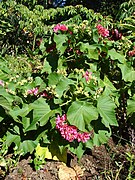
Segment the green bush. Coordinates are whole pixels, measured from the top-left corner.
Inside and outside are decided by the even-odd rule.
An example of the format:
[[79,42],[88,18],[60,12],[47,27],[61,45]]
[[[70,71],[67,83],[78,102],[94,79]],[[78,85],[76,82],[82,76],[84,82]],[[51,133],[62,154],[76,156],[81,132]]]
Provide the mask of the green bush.
[[65,156],[67,149],[81,158],[86,149],[106,143],[112,134],[114,127],[117,127],[117,131],[121,136],[121,133],[126,126],[133,128],[135,123],[133,123],[135,108],[134,104],[135,94],[134,87],[135,67],[134,58],[135,52],[133,39],[134,37],[134,30],[129,22],[127,27],[118,22],[114,22],[110,17],[105,17],[98,13],[94,13],[94,11],[80,5],[76,6],[67,6],[63,8],[52,9],[45,9],[40,5],[36,5],[31,11],[26,5],[18,4],[14,1],[7,1],[0,4],[0,18],[1,22],[0,29],[0,68],[0,133],[1,143],[3,148],[13,148],[22,155],[36,152],[34,162],[37,166],[39,159],[43,160],[41,151],[39,149],[43,147],[48,148],[52,155],[65,162],[66,160]]

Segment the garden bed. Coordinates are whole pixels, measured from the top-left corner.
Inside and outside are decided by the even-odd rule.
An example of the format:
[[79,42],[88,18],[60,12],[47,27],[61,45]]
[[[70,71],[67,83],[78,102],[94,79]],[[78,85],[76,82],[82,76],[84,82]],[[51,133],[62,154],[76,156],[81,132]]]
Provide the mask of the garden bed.
[[[103,145],[99,147],[95,147],[91,150],[87,150],[83,156],[82,157],[80,161],[78,161],[76,156],[70,153],[68,153],[68,161],[67,166],[61,162],[57,161],[50,160],[46,160],[46,163],[42,167],[40,170],[35,171],[32,166],[34,166],[30,163],[31,161],[31,156],[21,160],[20,161],[15,167],[9,168],[9,171],[4,179],[1,174],[1,179],[10,180],[21,180],[19,179],[25,180],[29,179],[30,180],[42,180],[40,179],[47,180],[65,180],[63,179],[70,180],[76,180],[77,178],[81,180],[90,180],[103,179],[107,180],[108,179],[125,180],[126,178],[132,180],[135,178],[135,172],[131,171],[134,167],[135,161],[135,151],[134,146],[125,145],[116,145],[111,138],[109,141],[107,146]],[[63,177],[60,173],[60,170],[63,174]]]

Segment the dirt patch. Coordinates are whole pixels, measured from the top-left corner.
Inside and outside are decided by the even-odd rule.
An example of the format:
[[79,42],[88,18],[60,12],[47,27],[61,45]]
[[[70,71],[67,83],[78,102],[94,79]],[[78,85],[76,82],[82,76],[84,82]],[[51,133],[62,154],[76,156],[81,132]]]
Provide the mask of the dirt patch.
[[[71,168],[75,171],[76,175],[74,178],[69,177],[64,180],[72,179],[70,180],[85,180],[110,179],[125,180],[129,174],[130,172],[130,180],[131,180],[135,179],[135,167],[131,167],[134,168],[132,171],[130,171],[131,161],[127,156],[126,153],[128,153],[134,156],[134,158],[132,158],[132,164],[135,164],[135,150],[133,147],[127,146],[118,145],[116,146],[112,140],[113,139],[110,139],[107,146],[103,145],[99,147],[95,147],[91,150],[87,150],[79,162],[78,161],[76,156],[72,154],[68,154],[68,162],[67,167]],[[43,167],[43,168],[37,171],[34,171],[30,163],[30,158],[26,159],[24,159],[19,162],[17,166],[11,169],[9,169],[9,174],[5,177],[1,177],[0,179],[11,180],[60,180],[59,176],[60,166],[64,166],[62,162],[52,161],[46,161],[46,163]],[[75,169],[75,167],[79,167],[82,171],[83,172],[83,176],[78,174],[80,173]],[[64,176],[66,174],[66,170],[65,172],[63,171]]]

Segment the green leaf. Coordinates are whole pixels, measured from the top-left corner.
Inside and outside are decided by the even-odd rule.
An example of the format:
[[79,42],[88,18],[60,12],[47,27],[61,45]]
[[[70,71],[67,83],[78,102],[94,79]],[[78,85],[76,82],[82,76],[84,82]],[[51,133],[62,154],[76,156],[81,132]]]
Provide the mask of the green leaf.
[[64,78],[61,78],[56,87],[56,91],[60,98],[63,94],[63,92],[67,90],[70,84],[74,84],[73,81],[67,78],[63,77]]
[[57,84],[60,80],[61,79],[63,78],[63,75],[59,74],[54,72],[54,73],[49,74],[48,79],[49,82],[47,83],[50,85],[57,85]]
[[35,86],[40,86],[43,82],[43,81],[38,75],[35,79]]
[[11,109],[9,113],[13,118],[15,120],[19,117],[17,116],[25,117],[31,110],[30,106],[27,104],[23,104],[23,107],[21,108],[17,106],[18,107],[14,107],[12,110]]
[[98,50],[96,49],[88,49],[88,53],[87,56],[88,58],[98,60]]
[[72,103],[68,110],[67,115],[68,120],[71,125],[75,125],[76,127],[82,131],[86,131],[86,127],[88,123],[88,126],[92,120],[96,120],[98,117],[98,113],[95,107],[89,103],[88,102],[80,101],[76,101]]
[[17,134],[12,134],[9,132],[7,132],[6,140],[5,143],[6,143],[8,147],[13,143],[14,143],[19,147],[21,139],[21,137]]
[[24,128],[24,132],[30,125],[30,118],[24,117],[22,119],[22,123]]
[[17,99],[17,95],[15,98],[13,95],[11,95],[7,92],[6,91],[1,85],[0,88],[0,95],[2,96],[8,101],[11,106],[13,101],[16,97]]
[[86,147],[90,149],[94,148],[93,147],[93,139],[89,139],[85,144]]
[[52,115],[55,112],[52,110],[50,110],[50,108],[48,104],[47,104],[43,98],[39,98],[39,99],[35,101],[35,102],[30,105],[30,106],[33,110],[33,120],[29,127],[25,130],[29,131],[27,130],[32,130],[36,129],[36,125],[38,121],[42,127],[43,126],[47,123],[49,119]]
[[108,50],[108,54],[112,60],[119,60],[119,62],[123,63],[126,59],[125,60],[125,56],[120,54],[121,53],[115,52],[117,51],[113,48],[114,49]]
[[41,72],[41,74],[45,72],[47,72],[49,75],[52,71],[51,70],[51,66],[50,66],[48,61],[44,60],[43,68]]
[[86,53],[86,55],[88,58],[98,60],[98,52],[97,47],[99,46],[95,45],[89,45],[89,43],[82,43],[81,41],[80,46],[80,51]]
[[0,123],[4,118],[0,116]]
[[133,68],[128,66],[128,65],[124,63],[125,64],[120,64],[118,65],[121,70],[122,74],[122,79],[124,79],[124,81],[129,82],[127,81],[131,82],[135,80],[135,72]]
[[115,114],[115,110],[116,106],[114,102],[112,101],[110,97],[103,94],[98,98],[97,107],[97,109],[99,113],[102,118],[102,122],[106,127],[110,127],[108,126],[111,125],[118,126],[118,125]]
[[0,106],[1,106],[5,109],[10,110],[11,107],[10,104],[6,98],[0,95]]
[[103,82],[101,79],[100,81],[100,85],[104,88],[105,87],[104,93],[107,97],[108,96],[112,97],[117,105],[118,106],[119,106],[119,102],[118,98],[119,100],[119,95],[117,90],[114,86],[112,82],[105,76]]
[[55,156],[52,156],[51,152],[49,151],[48,147],[41,147],[38,143],[38,146],[36,148],[36,152],[35,153],[36,157],[39,157],[44,160],[44,159],[57,160],[59,159]]
[[55,34],[54,35],[54,42],[56,43],[56,47],[59,52],[60,50],[60,54],[63,54],[65,51],[67,47],[68,46],[63,44],[66,43],[67,39],[68,40],[66,35],[62,34],[57,34],[59,35]]
[[72,153],[76,154],[79,160],[80,160],[82,156],[85,151],[83,147],[83,144],[82,143],[78,143],[80,144],[76,147],[70,146],[69,149]]
[[24,153],[25,154],[29,152],[30,153],[32,153],[37,146],[38,142],[36,141],[28,140],[26,140],[22,142],[19,147],[19,150],[22,150]]
[[63,147],[59,146],[58,145],[56,142],[51,142],[50,147],[49,145],[49,149],[52,155],[52,157],[56,157],[61,161],[66,163],[67,161],[67,151],[66,147],[62,146]]
[[98,43],[99,37],[99,33],[98,35],[97,29],[94,29],[92,30],[93,34],[93,41],[97,43]]
[[135,112],[135,95],[131,98],[133,99],[128,99],[127,102],[127,115],[132,114]]
[[100,146],[102,144],[107,143],[108,140],[111,134],[112,133],[110,133],[107,131],[103,130],[99,130],[98,133],[99,134],[94,133],[93,144],[95,146]]
[[124,29],[128,29],[133,31],[134,33],[135,31],[135,25],[129,24],[120,24],[121,27],[122,25]]

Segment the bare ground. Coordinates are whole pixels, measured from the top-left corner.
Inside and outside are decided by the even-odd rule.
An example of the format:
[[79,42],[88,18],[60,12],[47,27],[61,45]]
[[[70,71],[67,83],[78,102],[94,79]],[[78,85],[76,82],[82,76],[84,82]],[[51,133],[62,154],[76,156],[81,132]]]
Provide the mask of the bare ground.
[[[95,147],[91,150],[87,150],[86,152],[78,163],[77,157],[70,153],[68,155],[68,162],[70,162],[65,167],[62,162],[47,160],[45,165],[44,165],[42,169],[35,171],[30,163],[30,157],[27,159],[22,159],[17,165],[17,166],[11,168],[4,178],[2,175],[2,171],[3,171],[1,168],[0,175],[1,173],[0,179],[11,180],[114,180],[135,180],[135,166],[134,168],[133,166],[131,170],[131,165],[135,164],[135,149],[133,146],[125,145],[126,146],[119,145],[115,145],[112,139],[110,139],[107,146],[103,145],[99,147]],[[128,159],[126,153],[133,155],[133,156],[132,160]]]

